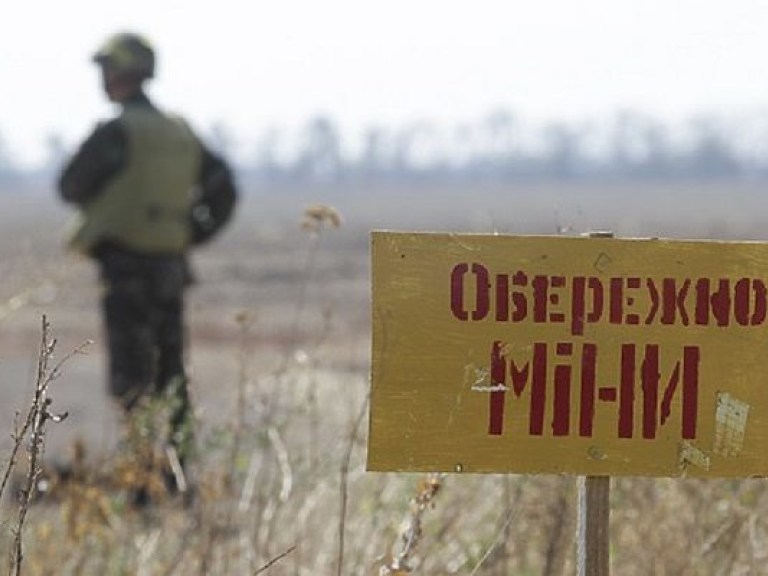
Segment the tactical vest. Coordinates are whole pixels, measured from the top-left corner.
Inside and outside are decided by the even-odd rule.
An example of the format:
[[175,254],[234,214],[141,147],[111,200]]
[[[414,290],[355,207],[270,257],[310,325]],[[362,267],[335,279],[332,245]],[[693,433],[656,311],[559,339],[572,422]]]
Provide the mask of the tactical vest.
[[193,190],[200,172],[201,151],[199,143],[185,122],[180,118],[165,114],[151,107],[127,106],[119,118],[127,137],[127,160],[124,169],[113,178],[95,199],[81,207],[80,222],[70,242],[73,248],[89,254],[101,240],[110,240],[123,247],[140,252],[153,254],[182,252],[188,245],[190,237],[190,208]]

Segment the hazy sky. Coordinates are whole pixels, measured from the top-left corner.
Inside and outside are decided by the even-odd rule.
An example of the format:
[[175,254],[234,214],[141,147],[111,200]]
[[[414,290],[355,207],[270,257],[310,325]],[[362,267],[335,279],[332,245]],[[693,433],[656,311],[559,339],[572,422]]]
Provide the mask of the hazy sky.
[[375,124],[397,125],[415,119],[455,122],[476,120],[495,108],[505,108],[532,119],[577,119],[602,116],[622,108],[634,108],[669,120],[709,111],[731,114],[768,110],[768,2],[762,0],[391,0],[375,2],[364,0],[217,0],[133,0],[115,3],[105,0],[27,1],[5,6],[0,23],[0,132],[10,150],[29,163],[39,158],[46,136],[57,131],[73,144],[113,110],[102,98],[96,70],[88,59],[106,35],[116,30],[133,29],[148,35],[159,53],[158,77],[149,88],[158,103],[186,114],[203,131],[219,120],[230,124],[238,141],[248,145],[270,126],[295,127],[314,114],[331,114],[348,133]]

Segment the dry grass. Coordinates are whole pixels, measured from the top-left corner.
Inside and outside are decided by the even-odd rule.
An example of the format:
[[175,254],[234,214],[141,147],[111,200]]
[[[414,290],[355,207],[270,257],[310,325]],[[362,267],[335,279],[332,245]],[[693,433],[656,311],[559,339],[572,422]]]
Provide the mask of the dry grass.
[[[16,491],[16,520],[11,532],[11,540],[9,552],[9,574],[20,575],[24,561],[24,536],[29,509],[38,492],[38,483],[42,474],[42,463],[45,447],[45,439],[48,423],[59,423],[67,417],[67,413],[57,414],[52,413],[53,398],[49,395],[49,386],[60,374],[61,367],[72,355],[68,356],[52,367],[56,342],[50,335],[50,326],[46,317],[42,317],[42,323],[40,348],[38,353],[37,372],[33,395],[25,416],[21,420],[21,424],[16,426],[12,435],[13,445],[0,484],[0,502],[15,468],[19,465],[18,461],[23,444],[26,444],[27,460],[26,470],[21,474]],[[84,345],[71,354],[82,353]]]
[[[199,416],[198,455],[190,472],[193,499],[169,494],[161,479],[168,458],[145,431],[127,452],[99,450],[89,438],[74,446],[65,468],[42,465],[46,496],[32,501],[33,490],[41,486],[39,475],[43,444],[22,441],[24,426],[15,431],[5,470],[19,466],[26,446],[40,446],[34,465],[11,476],[0,513],[0,558],[24,575],[333,575],[393,576],[399,574],[496,576],[575,573],[574,546],[576,496],[573,479],[553,476],[372,474],[364,471],[368,382],[367,365],[354,352],[368,327],[329,295],[343,274],[361,274],[349,261],[365,258],[365,242],[353,249],[339,240],[331,214],[313,207],[308,217],[309,236],[261,240],[264,261],[273,250],[294,255],[271,261],[269,270],[254,280],[263,283],[264,303],[254,308],[244,295],[253,281],[246,267],[211,256],[208,272],[232,275],[241,282],[224,294],[203,292],[197,298],[213,310],[194,334],[206,344],[214,369],[198,370],[196,386],[214,396],[216,412],[209,403]],[[768,574],[768,486],[764,480],[712,481],[623,478],[612,482],[612,563],[616,575],[695,575]],[[131,505],[131,493],[138,486],[148,487],[153,505],[139,509]],[[36,399],[28,404],[38,416],[47,405]],[[21,500],[11,497],[11,485],[24,487]],[[20,319],[2,324],[6,331],[23,327]],[[72,418],[56,426],[57,431],[78,425]],[[59,289],[91,306],[76,290]],[[16,301],[14,312],[30,305]],[[269,277],[279,281],[270,293]],[[236,255],[247,258],[249,247]],[[273,357],[265,362],[263,348]]]

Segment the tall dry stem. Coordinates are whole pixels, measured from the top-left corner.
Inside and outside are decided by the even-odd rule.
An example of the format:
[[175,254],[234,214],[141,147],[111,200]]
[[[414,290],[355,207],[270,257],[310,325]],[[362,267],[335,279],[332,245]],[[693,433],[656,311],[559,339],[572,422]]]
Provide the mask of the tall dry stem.
[[270,560],[265,564],[256,570],[253,574],[256,576],[265,572],[281,560],[287,556],[295,550],[297,546],[293,545],[288,549]]
[[302,222],[302,228],[310,234],[310,241],[303,270],[303,277],[299,287],[299,294],[292,321],[289,328],[288,347],[279,373],[283,373],[287,368],[298,344],[300,322],[305,311],[307,300],[308,289],[315,270],[323,229],[328,228],[338,228],[342,223],[341,214],[334,207],[323,205],[312,205],[305,209]]
[[28,467],[19,496],[19,507],[11,545],[9,573],[20,576],[24,558],[23,534],[30,505],[36,493],[37,484],[42,471],[41,464],[44,452],[46,426],[48,422],[59,423],[67,417],[66,413],[57,415],[51,412],[52,398],[48,397],[49,384],[60,375],[61,366],[73,355],[81,352],[91,342],[86,342],[64,358],[51,369],[50,364],[53,358],[56,342],[50,335],[50,323],[43,315],[36,379],[33,397],[21,429],[14,432],[14,444],[11,456],[0,491],[1,496],[23,443],[27,441]]
[[512,478],[508,475],[503,478],[504,486],[503,492],[506,505],[502,516],[504,520],[493,541],[469,574],[469,576],[475,576],[483,568],[493,566],[499,575],[505,575],[509,573],[509,562],[511,555],[510,549],[512,545],[512,523],[518,517],[520,510],[518,503],[521,497],[523,483],[517,481],[514,494],[512,490]]
[[337,576],[341,576],[343,571],[345,540],[348,500],[348,486],[350,462],[353,449],[359,438],[360,428],[366,413],[369,399],[366,397],[351,427],[346,449],[342,461],[340,468],[340,506],[338,526]]
[[416,495],[411,499],[408,512],[400,538],[400,549],[396,554],[390,555],[385,563],[379,570],[379,576],[400,576],[412,573],[411,561],[422,536],[422,515],[433,505],[433,500],[441,487],[442,474],[431,473],[419,483]]
[[545,576],[562,576],[565,572],[568,557],[573,551],[573,545],[575,537],[575,512],[573,503],[574,485],[573,478],[568,476],[560,478],[560,490],[552,509],[552,527],[551,535],[546,553],[544,573]]
[[229,457],[227,476],[228,489],[234,488],[234,477],[241,451],[246,424],[246,413],[247,401],[246,394],[250,379],[249,371],[250,345],[250,339],[254,319],[253,315],[243,311],[237,315],[236,320],[240,329],[240,344],[238,352],[238,369],[237,392],[235,411],[235,418],[233,424],[233,434],[231,450]]

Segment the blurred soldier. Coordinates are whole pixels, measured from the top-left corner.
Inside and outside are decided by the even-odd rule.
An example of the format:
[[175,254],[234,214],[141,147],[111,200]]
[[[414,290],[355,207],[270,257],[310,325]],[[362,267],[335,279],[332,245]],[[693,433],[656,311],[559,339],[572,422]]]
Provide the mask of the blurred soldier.
[[136,33],[122,33],[109,38],[93,57],[101,71],[104,90],[108,99],[122,107],[118,117],[98,125],[62,171],[59,182],[60,196],[78,209],[78,224],[70,240],[70,246],[96,260],[105,289],[102,303],[107,335],[109,359],[109,391],[129,413],[143,397],[170,397],[170,440],[181,460],[188,454],[190,405],[184,361],[183,291],[191,280],[186,255],[189,248],[209,241],[229,220],[236,201],[236,191],[229,168],[222,159],[207,149],[182,118],[156,109],[143,90],[144,82],[154,76],[155,54],[149,43]]

